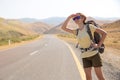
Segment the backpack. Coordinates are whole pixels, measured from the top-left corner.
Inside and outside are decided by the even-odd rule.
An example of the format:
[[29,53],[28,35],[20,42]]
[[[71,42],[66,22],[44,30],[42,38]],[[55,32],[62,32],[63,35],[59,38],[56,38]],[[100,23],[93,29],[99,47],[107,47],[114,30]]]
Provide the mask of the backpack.
[[[95,32],[94,33],[93,37],[90,29],[89,24],[92,24],[91,22],[93,22],[93,26],[94,24],[96,27],[100,27],[92,20],[89,21],[88,20],[85,24],[87,27],[87,32],[90,38],[94,43],[98,44],[101,38],[101,35],[99,33]],[[98,52],[100,53],[103,53],[105,48],[105,45],[103,43],[100,48],[99,46]],[[78,35],[79,29],[76,29],[76,37]],[[77,49],[78,45],[78,43],[76,46]]]

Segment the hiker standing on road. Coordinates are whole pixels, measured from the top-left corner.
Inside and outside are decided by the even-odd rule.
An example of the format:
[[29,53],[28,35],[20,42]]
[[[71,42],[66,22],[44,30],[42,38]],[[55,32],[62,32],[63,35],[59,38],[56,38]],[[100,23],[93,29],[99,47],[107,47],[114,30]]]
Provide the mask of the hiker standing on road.
[[102,64],[100,56],[98,53],[98,49],[97,51],[96,49],[91,51],[89,49],[90,47],[95,48],[99,48],[102,44],[105,38],[107,33],[103,30],[94,26],[95,25],[90,24],[89,26],[92,33],[92,35],[95,31],[96,32],[102,35],[102,37],[99,43],[97,44],[93,43],[90,38],[86,30],[86,23],[85,25],[86,16],[81,13],[75,13],[77,14],[73,14],[69,16],[63,24],[62,27],[62,29],[68,32],[72,33],[76,35],[77,31],[75,30],[74,30],[67,28],[67,26],[70,20],[73,19],[73,21],[77,24],[79,28],[79,32],[77,38],[78,42],[80,46],[81,51],[83,51],[81,54],[82,59],[83,63],[84,70],[86,75],[86,79],[88,80],[92,80],[92,76],[91,71],[93,66],[98,79],[101,80],[105,80],[103,76],[101,66],[102,68]]

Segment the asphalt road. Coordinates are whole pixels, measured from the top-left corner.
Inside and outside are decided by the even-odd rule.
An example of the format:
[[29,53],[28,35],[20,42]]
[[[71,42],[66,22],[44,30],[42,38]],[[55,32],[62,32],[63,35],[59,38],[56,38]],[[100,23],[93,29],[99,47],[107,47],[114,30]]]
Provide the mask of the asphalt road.
[[10,49],[2,51],[0,51],[0,80],[85,80],[85,76],[83,71],[82,66],[79,60],[78,61],[78,56],[76,55],[72,49],[68,44],[52,35],[47,35],[42,39],[38,40],[25,45],[20,46]]

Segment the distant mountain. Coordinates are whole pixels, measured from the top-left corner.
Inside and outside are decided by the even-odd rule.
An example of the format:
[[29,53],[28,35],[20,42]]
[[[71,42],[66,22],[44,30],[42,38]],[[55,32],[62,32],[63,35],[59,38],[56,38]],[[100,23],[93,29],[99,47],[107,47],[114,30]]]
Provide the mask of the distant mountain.
[[103,19],[102,17],[101,19],[99,18],[87,17],[87,20],[86,21],[90,20],[94,20],[97,24],[102,25],[108,23],[114,22],[115,20]]
[[22,18],[18,20],[21,20],[19,21],[30,23],[41,21],[39,19],[31,18]]
[[[44,32],[46,34],[69,34],[67,32],[62,30],[61,27],[63,25],[63,21],[61,24],[57,25],[49,30]],[[77,27],[77,25],[73,22],[75,21],[71,20],[70,21],[68,25],[69,28],[72,29],[76,29]]]
[[95,19],[100,20],[104,20],[115,21],[120,19],[120,17],[114,17],[108,18],[98,17],[94,17]]
[[120,19],[118,20],[113,22],[108,24],[109,23],[102,25],[102,27],[107,28],[115,28],[120,31]]
[[54,25],[58,25],[63,22],[66,18],[64,17],[49,17],[51,18],[42,19],[39,21],[49,24]]
[[61,23],[65,20],[65,17],[52,17],[48,18],[42,19],[28,18],[24,18],[18,19],[21,21],[31,23],[37,22],[41,22],[51,25],[55,26]]
[[[52,17],[43,19],[27,18],[23,18],[18,20],[29,23],[40,22],[41,22],[54,26],[58,25],[65,21],[66,17]],[[97,23],[101,25],[103,24],[112,22],[116,20],[120,19],[120,18],[109,18],[95,17],[87,17],[87,20],[95,20],[96,22]]]
[[30,30],[35,32],[39,34],[43,34],[44,32],[49,30],[51,27],[51,26],[45,23],[41,22],[33,22],[35,23],[30,23],[28,29],[30,29]]

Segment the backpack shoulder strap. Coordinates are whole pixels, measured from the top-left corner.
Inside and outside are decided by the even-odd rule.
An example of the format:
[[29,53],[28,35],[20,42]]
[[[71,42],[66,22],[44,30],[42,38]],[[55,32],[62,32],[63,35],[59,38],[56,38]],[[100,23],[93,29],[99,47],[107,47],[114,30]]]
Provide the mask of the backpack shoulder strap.
[[78,36],[79,30],[80,29],[76,29],[76,36]]
[[88,23],[86,24],[87,30],[87,32],[90,38],[93,42],[95,42],[92,35],[90,28]]

